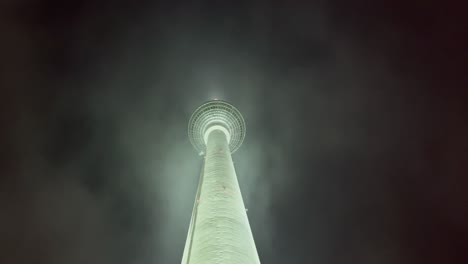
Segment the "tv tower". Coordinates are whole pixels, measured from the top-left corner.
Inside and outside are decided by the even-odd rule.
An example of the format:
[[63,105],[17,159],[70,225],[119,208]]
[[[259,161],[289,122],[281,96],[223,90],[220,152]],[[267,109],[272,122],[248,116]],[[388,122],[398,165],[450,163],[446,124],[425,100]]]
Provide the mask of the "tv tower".
[[182,259],[182,264],[256,264],[260,263],[244,205],[231,156],[242,144],[246,132],[245,122],[240,112],[232,105],[224,101],[214,100],[205,103],[196,109],[189,120],[188,129],[188,135],[191,143],[204,159],[187,238]]

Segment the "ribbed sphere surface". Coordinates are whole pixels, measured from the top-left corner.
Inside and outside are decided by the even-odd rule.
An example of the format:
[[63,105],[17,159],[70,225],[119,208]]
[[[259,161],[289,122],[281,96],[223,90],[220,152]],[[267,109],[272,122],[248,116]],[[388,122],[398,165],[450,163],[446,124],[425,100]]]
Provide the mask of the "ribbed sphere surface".
[[218,100],[213,100],[205,103],[198,107],[192,115],[189,121],[188,128],[188,135],[191,143],[198,152],[205,152],[206,147],[204,139],[205,132],[211,125],[220,125],[225,127],[230,133],[230,139],[229,146],[231,153],[234,153],[241,145],[244,139],[246,130],[245,122],[239,110],[232,105],[224,101]]

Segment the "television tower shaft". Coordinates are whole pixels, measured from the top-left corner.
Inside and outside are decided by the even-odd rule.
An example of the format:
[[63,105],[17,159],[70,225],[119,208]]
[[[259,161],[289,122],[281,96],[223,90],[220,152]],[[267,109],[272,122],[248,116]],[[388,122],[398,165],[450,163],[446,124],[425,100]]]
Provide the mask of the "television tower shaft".
[[210,129],[207,125],[205,138],[206,146],[204,165],[202,169],[190,226],[182,260],[182,264],[256,264],[260,263],[241,193],[233,163],[228,139],[230,132],[226,129]]

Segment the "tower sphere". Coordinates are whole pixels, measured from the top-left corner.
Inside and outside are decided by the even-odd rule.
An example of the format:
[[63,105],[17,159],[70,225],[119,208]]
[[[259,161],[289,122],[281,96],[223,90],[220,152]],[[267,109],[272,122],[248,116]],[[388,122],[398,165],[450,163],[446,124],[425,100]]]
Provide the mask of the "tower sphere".
[[197,108],[192,115],[189,121],[188,128],[188,135],[191,143],[198,152],[205,152],[207,138],[210,132],[214,130],[219,130],[225,133],[228,141],[231,153],[234,153],[241,145],[244,139],[246,131],[245,122],[239,110],[229,103],[221,100],[212,100],[207,102],[206,102]]

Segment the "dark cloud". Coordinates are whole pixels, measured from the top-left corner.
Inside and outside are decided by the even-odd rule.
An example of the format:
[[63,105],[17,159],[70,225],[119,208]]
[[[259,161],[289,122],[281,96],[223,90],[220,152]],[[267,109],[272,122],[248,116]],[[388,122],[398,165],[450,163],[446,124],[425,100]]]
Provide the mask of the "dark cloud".
[[338,1],[301,4],[261,1],[228,3],[196,2],[190,4],[120,1],[3,1],[0,7],[2,40],[0,44],[2,94],[0,98],[2,162],[1,167],[0,198],[0,263],[177,263],[181,258],[202,161],[188,141],[186,127],[191,113],[201,103],[212,98],[226,99],[239,108],[247,121],[247,137],[242,147],[233,157],[262,263],[463,263],[466,258],[467,233],[465,201],[465,151],[467,146],[464,95],[466,55],[461,10],[448,4],[388,2],[365,3]]

